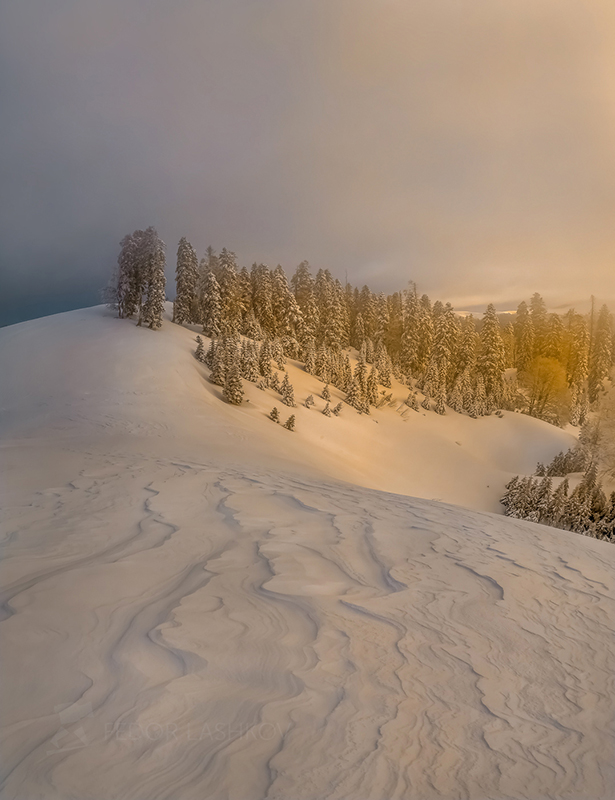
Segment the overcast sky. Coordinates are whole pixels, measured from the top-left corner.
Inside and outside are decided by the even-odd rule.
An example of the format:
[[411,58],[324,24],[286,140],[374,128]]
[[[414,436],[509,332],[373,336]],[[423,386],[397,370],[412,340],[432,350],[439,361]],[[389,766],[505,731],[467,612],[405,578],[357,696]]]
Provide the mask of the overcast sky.
[[154,224],[165,241],[171,278],[179,238],[185,234],[202,256],[207,245],[235,250],[242,265],[260,261],[292,270],[304,259],[356,284],[390,292],[416,280],[421,291],[468,309],[494,301],[501,311],[538,290],[552,308],[588,298],[615,299],[615,3],[611,0],[3,0],[0,4],[0,192],[1,324],[98,302],[97,289],[106,282],[125,233]]

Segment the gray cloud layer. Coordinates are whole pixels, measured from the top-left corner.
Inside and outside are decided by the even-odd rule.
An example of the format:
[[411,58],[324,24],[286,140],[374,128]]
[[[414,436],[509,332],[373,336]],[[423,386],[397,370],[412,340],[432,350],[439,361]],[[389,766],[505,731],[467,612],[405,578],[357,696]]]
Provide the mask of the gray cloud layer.
[[304,258],[356,283],[390,291],[416,279],[420,289],[468,308],[494,298],[504,310],[536,289],[554,306],[589,296],[615,298],[615,8],[610,0],[234,0],[21,0],[2,4],[0,12],[0,87],[2,108],[0,268],[3,274],[3,321],[96,300],[95,293],[117,255],[117,241],[130,229],[155,224],[167,242],[171,267],[178,239],[185,234],[201,252],[209,244],[234,248],[243,263],[261,260],[291,269]]

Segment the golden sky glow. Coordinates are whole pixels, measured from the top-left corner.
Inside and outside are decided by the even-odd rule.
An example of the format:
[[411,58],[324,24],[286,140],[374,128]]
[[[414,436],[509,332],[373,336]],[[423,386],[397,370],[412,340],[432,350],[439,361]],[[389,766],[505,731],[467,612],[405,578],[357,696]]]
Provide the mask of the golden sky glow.
[[539,290],[553,307],[590,296],[615,299],[615,3],[599,0],[233,0],[223,2],[142,0],[26,0],[2,6],[0,36],[6,78],[3,103],[4,145],[0,154],[5,207],[0,253],[12,302],[29,290],[35,275],[48,292],[62,293],[77,278],[85,286],[99,281],[116,255],[117,242],[127,230],[155,224],[168,244],[171,262],[179,237],[186,234],[201,253],[208,244],[233,248],[244,264],[259,260],[291,270],[304,258],[356,283],[390,291],[416,279],[421,290],[468,308],[493,299],[504,309]]

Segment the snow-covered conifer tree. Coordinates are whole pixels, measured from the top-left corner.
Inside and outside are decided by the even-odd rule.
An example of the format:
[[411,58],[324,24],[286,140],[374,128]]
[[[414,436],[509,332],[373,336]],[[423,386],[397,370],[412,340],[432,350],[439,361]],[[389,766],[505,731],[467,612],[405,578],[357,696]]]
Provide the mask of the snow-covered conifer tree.
[[483,416],[488,414],[489,410],[483,377],[480,373],[477,378],[474,398],[475,400],[475,408],[478,416]]
[[212,339],[209,347],[204,357],[204,362],[210,370],[213,366],[217,340]]
[[304,347],[304,357],[305,371],[309,374],[315,375],[316,365],[316,353],[313,341],[311,338]]
[[279,412],[278,410],[275,406],[270,413],[270,419],[278,424],[280,420]]
[[254,312],[263,332],[265,336],[271,337],[276,334],[276,327],[275,318],[273,313],[272,296],[273,290],[272,277],[269,268],[264,264],[254,265],[252,268],[251,274],[253,305]]
[[346,398],[346,402],[357,410],[362,410],[364,399],[359,382],[356,377],[353,377],[349,386]]
[[139,257],[142,264],[142,273],[144,277],[145,293],[145,300],[143,304],[138,324],[146,323],[150,329],[161,328],[164,309],[166,280],[165,275],[165,260],[164,243],[160,238],[155,228],[149,227],[145,232]]
[[550,500],[545,516],[545,522],[551,526],[560,527],[561,521],[564,514],[567,502],[569,485],[568,478],[564,478],[552,494]]
[[491,404],[500,405],[503,386],[504,358],[504,350],[496,310],[493,304],[489,304],[485,312],[480,333],[480,351],[477,363],[478,370],[483,378],[486,396]]
[[292,386],[290,382],[288,373],[286,372],[281,386],[280,391],[282,397],[282,401],[285,405],[293,407],[295,406],[294,391]]
[[241,353],[241,372],[243,377],[249,381],[254,383],[258,382],[260,373],[258,367],[258,352],[256,344],[249,340],[245,339],[242,344]]
[[223,394],[229,403],[236,405],[240,405],[243,400],[244,394],[242,382],[240,374],[239,365],[236,360],[235,363],[229,368],[227,372],[223,389]]
[[358,384],[360,392],[361,398],[364,399],[366,394],[367,380],[367,366],[365,360],[360,357],[354,372],[354,378]]
[[236,257],[234,253],[223,248],[218,257],[218,262],[221,309],[221,327],[226,334],[237,333],[241,327],[241,311],[238,276],[237,272]]
[[272,374],[271,358],[272,356],[270,340],[266,339],[261,344],[259,355],[259,370],[262,376],[268,379]]
[[349,357],[346,355],[341,358],[340,365],[340,372],[338,376],[338,388],[345,392],[347,392],[352,379],[352,370]]
[[250,309],[247,313],[245,318],[243,331],[245,336],[256,341],[262,340],[263,334],[261,327],[256,318],[252,309]]
[[445,415],[445,398],[444,381],[441,381],[438,387],[435,397],[435,407],[434,409],[437,414],[441,415]]
[[202,363],[205,363],[205,353],[203,339],[199,336],[197,336],[196,339],[197,344],[195,354],[196,359]]
[[402,371],[408,376],[415,375],[418,369],[419,329],[420,329],[419,308],[419,302],[415,286],[411,291],[406,292],[403,310],[403,317],[400,355]]
[[271,349],[272,357],[276,364],[277,368],[281,371],[285,371],[286,360],[282,344],[279,339],[275,339],[271,344]]
[[365,398],[368,404],[376,406],[378,399],[378,371],[376,367],[372,366],[366,381],[366,385]]
[[179,243],[177,254],[176,281],[176,297],[174,305],[174,321],[180,325],[186,322],[193,322],[192,316],[194,304],[196,299],[196,290],[198,278],[198,260],[195,250],[185,237],[182,237]]
[[226,354],[225,340],[218,340],[214,350],[212,366],[211,367],[210,379],[215,385],[224,386],[226,379],[228,365],[227,352]]
[[460,384],[460,380],[457,380],[454,385],[448,400],[448,404],[455,412],[461,413],[464,409],[463,397],[461,391]]
[[331,417],[331,411],[329,403],[327,402],[322,412],[322,414],[328,417]]
[[360,312],[356,316],[352,327],[351,340],[351,345],[358,350],[360,350],[365,340],[365,328],[362,316]]
[[319,310],[316,303],[314,281],[310,272],[309,264],[304,261],[298,267],[291,279],[291,285],[294,292],[296,301],[302,316],[301,335],[300,340],[303,345],[309,340],[316,336],[319,326]]
[[[375,350],[372,339],[368,337],[364,340],[365,349],[365,353],[364,355],[366,363],[370,364],[374,364],[375,354]],[[363,349],[360,353],[363,354]]]
[[331,400],[331,396],[329,388],[329,384],[326,384],[322,391],[322,397],[325,401],[329,401]]
[[206,271],[203,281],[200,301],[201,311],[201,320],[203,327],[203,332],[208,336],[213,338],[220,336],[222,329],[222,308],[220,290],[218,282],[213,271]]
[[295,429],[295,415],[291,415],[286,421],[283,426],[286,429],[290,431],[294,431]]

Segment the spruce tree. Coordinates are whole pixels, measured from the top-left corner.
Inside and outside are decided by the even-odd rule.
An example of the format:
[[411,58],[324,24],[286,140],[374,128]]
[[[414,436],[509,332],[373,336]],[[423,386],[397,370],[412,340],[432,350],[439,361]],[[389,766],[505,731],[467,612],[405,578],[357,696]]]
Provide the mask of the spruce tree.
[[376,406],[378,400],[378,371],[376,367],[372,366],[366,382],[365,398],[368,404]]
[[356,377],[353,377],[349,386],[346,398],[346,402],[357,410],[361,410],[363,406],[363,394],[359,382]]
[[367,366],[365,360],[362,358],[360,358],[354,371],[354,378],[358,384],[360,391],[361,398],[364,398],[366,394],[367,378]]
[[312,405],[316,404],[315,403],[313,395],[309,395],[306,399],[305,402],[305,407],[309,409]]
[[280,419],[279,412],[278,410],[275,406],[270,413],[269,416],[271,420],[277,423],[279,423]]
[[222,329],[222,306],[220,288],[217,280],[213,271],[208,270],[203,278],[200,301],[201,317],[201,322],[203,326],[203,333],[212,338],[220,336]]
[[455,384],[452,391],[448,401],[448,405],[456,412],[461,413],[464,409],[463,397],[461,392],[460,383],[459,379]]
[[258,382],[260,373],[258,367],[258,352],[256,344],[249,340],[245,339],[242,344],[241,353],[241,371],[242,377],[249,381],[254,383]]
[[442,381],[439,386],[437,392],[435,396],[435,407],[434,409],[437,414],[441,415],[445,415],[445,403],[444,386],[444,382]]
[[332,412],[335,416],[339,416],[341,414],[342,408],[342,404],[340,401],[332,410]]
[[351,345],[358,350],[360,350],[365,340],[365,328],[362,315],[361,315],[360,311],[356,316],[352,329],[351,340]]
[[331,396],[329,388],[329,384],[326,384],[323,390],[322,391],[322,398],[327,402],[331,400]]
[[391,388],[391,359],[382,341],[380,341],[377,347],[374,360],[378,375],[380,384],[387,388]]
[[315,292],[314,281],[310,272],[309,264],[304,261],[298,267],[291,279],[291,285],[295,295],[295,299],[301,312],[302,325],[301,328],[301,343],[303,344],[316,336],[319,326],[319,312],[315,297]]
[[214,361],[217,340],[212,339],[209,347],[204,357],[204,362],[209,369],[212,369]]
[[273,288],[272,287],[272,277],[269,268],[264,264],[255,265],[254,264],[251,273],[253,306],[256,317],[262,329],[265,336],[271,337],[275,335],[275,320],[273,312],[272,299]]
[[210,379],[215,385],[224,386],[225,384],[227,372],[227,357],[225,344],[225,340],[218,340],[214,351],[212,367],[211,368]]
[[311,338],[304,346],[304,359],[305,371],[309,374],[314,375],[316,370],[316,353],[313,341]]
[[282,401],[285,405],[293,407],[295,406],[294,391],[292,386],[290,382],[288,373],[285,373],[284,378],[280,390],[282,398]]
[[291,415],[286,421],[283,426],[286,429],[290,431],[294,431],[295,429],[295,415]]
[[192,315],[195,302],[198,277],[198,260],[195,250],[184,236],[179,243],[177,254],[176,281],[176,297],[174,305],[174,321],[180,325],[186,322],[193,322]]
[[161,328],[164,309],[166,280],[165,275],[165,262],[164,243],[159,237],[155,228],[149,227],[145,232],[141,245],[139,257],[142,267],[142,274],[144,278],[144,284],[145,300],[142,306],[138,324],[146,323],[151,330]]
[[223,389],[223,394],[229,403],[235,405],[239,405],[242,403],[244,395],[243,387],[238,363],[236,362],[229,368],[227,372]]
[[272,357],[276,364],[277,368],[281,371],[285,371],[286,360],[282,344],[279,339],[275,339],[271,344],[271,351]]
[[504,507],[506,516],[515,516],[518,503],[518,497],[520,489],[520,476],[514,476],[506,485],[504,494],[500,501]]
[[419,313],[419,302],[415,287],[413,290],[405,294],[405,299],[403,309],[402,334],[400,352],[401,366],[402,370],[407,377],[416,374],[418,369],[419,333],[420,326]]
[[503,388],[504,350],[500,331],[500,327],[495,308],[493,304],[489,304],[485,312],[480,333],[480,351],[477,364],[478,369],[483,379],[486,396],[490,404],[499,405]]
[[279,376],[277,371],[273,371],[270,377],[269,382],[269,388],[277,392],[281,391],[280,390],[280,385]]
[[256,341],[260,341],[263,337],[263,333],[260,325],[255,317],[253,309],[249,309],[245,317],[243,331],[245,336]]
[[565,511],[567,501],[569,485],[568,478],[564,478],[557,487],[551,496],[544,520],[549,524],[555,527],[560,527],[561,521]]
[[117,289],[115,294],[118,310],[118,316],[123,319],[131,316],[141,309],[143,292],[145,291],[145,278],[142,260],[142,244],[145,237],[145,231],[137,230],[132,234],[125,236],[120,244],[121,248],[118,258],[117,277]]
[[483,375],[478,375],[474,396],[475,403],[474,407],[478,416],[483,416],[489,414],[489,410]]
[[259,370],[262,376],[267,379],[271,378],[272,374],[271,357],[272,357],[270,341],[266,338],[260,346],[259,357]]
[[537,517],[536,521],[541,523],[548,524],[551,507],[552,495],[552,479],[544,476],[538,487],[536,498],[536,511]]
[[322,414],[328,417],[331,417],[331,410],[328,402],[327,402],[322,412]]
[[205,364],[205,353],[203,339],[199,336],[196,337],[197,346],[195,352],[195,356],[198,361]]
[[241,327],[241,310],[239,284],[237,270],[236,257],[234,253],[223,248],[218,257],[218,282],[220,290],[221,312],[221,324],[223,332],[228,335],[238,333]]

